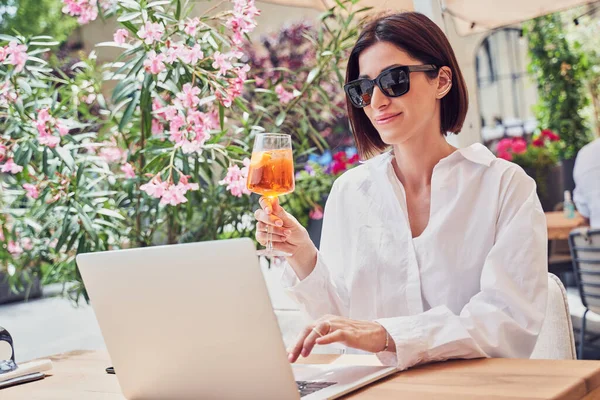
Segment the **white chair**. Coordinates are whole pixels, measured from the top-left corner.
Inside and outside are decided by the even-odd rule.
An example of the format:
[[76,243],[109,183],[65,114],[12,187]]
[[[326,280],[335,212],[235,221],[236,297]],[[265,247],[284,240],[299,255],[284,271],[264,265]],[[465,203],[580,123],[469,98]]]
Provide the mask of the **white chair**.
[[538,339],[531,356],[532,359],[576,359],[575,343],[573,330],[566,290],[560,280],[554,274],[548,274],[548,299],[545,317]]

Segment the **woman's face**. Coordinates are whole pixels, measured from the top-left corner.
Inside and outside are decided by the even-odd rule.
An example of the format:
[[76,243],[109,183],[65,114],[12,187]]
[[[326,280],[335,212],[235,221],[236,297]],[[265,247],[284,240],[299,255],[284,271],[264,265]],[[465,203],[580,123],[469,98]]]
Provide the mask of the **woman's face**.
[[[439,93],[444,91],[443,87],[439,89],[440,78],[431,79],[423,72],[410,72],[410,89],[406,94],[395,98],[386,97],[376,85],[369,105],[362,109],[380,135],[383,142],[389,145],[395,145],[404,143],[416,135],[436,129],[438,134],[440,128]],[[359,76],[375,79],[382,71],[392,66],[422,65],[422,62],[411,57],[404,51],[389,42],[378,42],[359,54]]]

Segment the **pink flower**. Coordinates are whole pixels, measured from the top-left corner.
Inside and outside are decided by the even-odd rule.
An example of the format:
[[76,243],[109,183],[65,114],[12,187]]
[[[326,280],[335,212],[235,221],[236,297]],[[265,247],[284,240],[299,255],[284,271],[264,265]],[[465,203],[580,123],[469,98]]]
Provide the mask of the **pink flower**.
[[191,190],[198,190],[200,186],[196,183],[189,184],[188,179],[189,177],[182,175],[178,184],[176,185],[166,182],[162,182],[159,176],[154,177],[150,182],[141,186],[140,189],[152,197],[161,199],[160,204],[165,205],[176,205],[187,202],[186,193]]
[[22,171],[23,167],[16,164],[12,158],[9,158],[3,166],[2,164],[0,171],[4,173],[7,173],[16,174]]
[[[69,15],[77,17],[80,24],[86,24],[96,19],[98,15],[98,0],[63,0],[64,5],[62,12]],[[100,0],[100,4],[105,10],[111,6],[111,0]]]
[[227,55],[221,53],[217,51],[213,55],[213,57],[214,61],[212,65],[214,69],[219,69],[217,73],[218,76],[224,75],[233,67],[231,63],[228,59]]
[[233,33],[233,42],[238,45],[243,44],[244,34],[252,31],[257,26],[255,18],[261,12],[255,7],[254,0],[234,0],[234,9],[233,16],[226,21],[226,25]]
[[181,43],[171,43],[167,49],[166,51],[166,55],[165,62],[169,63],[170,64],[174,63],[177,59],[182,57],[182,52],[185,51],[185,45]]
[[36,186],[32,184],[26,183],[27,184],[23,184],[23,188],[26,190],[27,194],[27,196],[33,199],[37,199],[39,196],[39,192],[37,186]]
[[0,62],[3,62],[5,59],[7,54],[6,53],[6,48],[4,47],[0,47]]
[[58,121],[50,115],[48,108],[39,109],[35,124],[38,131],[38,140],[40,144],[53,148],[60,143],[60,138],[53,134],[54,130],[58,130],[58,132],[61,137],[67,134],[69,130],[62,122]]
[[309,213],[309,218],[315,220],[321,220],[323,217],[324,216],[322,207],[321,207],[317,205]]
[[201,112],[188,110],[187,116],[180,111],[175,117],[170,120],[169,140],[176,144],[176,147],[181,147],[183,153],[187,154],[195,152],[201,153],[205,143],[211,137],[208,132],[207,119],[205,115]]
[[506,152],[511,150],[512,148],[512,143],[511,139],[507,138],[503,138],[505,139],[500,140],[498,144],[497,145],[497,149],[496,149],[498,153]]
[[179,58],[185,63],[193,66],[198,63],[198,61],[204,57],[204,53],[203,53],[199,44],[196,44],[192,47],[185,47],[180,50],[179,54]]
[[148,57],[143,64],[146,70],[155,75],[161,72],[165,69],[165,65],[163,62],[166,57],[162,54],[158,54],[153,50],[148,53]]
[[150,45],[156,41],[160,41],[164,32],[164,27],[158,23],[146,22],[144,26],[136,34],[148,45]]
[[4,81],[6,82],[0,83],[0,107],[4,106],[5,108],[10,103],[15,103],[18,97],[16,92],[9,81]]
[[33,243],[31,239],[26,237],[21,239],[21,244],[22,248],[26,251],[31,251],[33,248]]
[[126,29],[118,29],[114,34],[113,38],[116,43],[122,46],[129,37],[129,31]]
[[500,158],[510,161],[513,159],[512,154],[509,152],[503,151],[505,152],[498,152],[497,156]]
[[126,178],[128,179],[132,179],[136,178],[136,175],[133,166],[129,163],[125,163],[125,164],[121,166],[121,171],[124,172]]
[[152,122],[152,134],[155,135],[160,135],[164,133],[164,127],[157,119],[153,119]]
[[23,250],[19,244],[13,241],[9,241],[7,248],[8,252],[15,257],[17,257],[23,253]]
[[183,87],[181,92],[176,95],[177,99],[181,102],[182,106],[188,108],[194,108],[199,104],[200,100],[198,96],[201,92],[200,88],[194,86],[190,83],[186,83]]
[[8,151],[6,146],[2,144],[0,144],[0,161],[3,161],[6,156],[7,152]]
[[517,154],[521,154],[526,152],[527,150],[527,144],[525,140],[521,138],[516,138],[515,140],[514,138],[512,145],[512,149],[513,153]]
[[28,58],[27,49],[27,45],[19,44],[15,41],[11,41],[5,49],[5,54],[8,56],[7,61],[10,64],[15,65],[15,71],[20,72],[24,67]]
[[294,97],[293,93],[286,91],[281,84],[280,84],[275,87],[275,91],[278,96],[279,101],[283,104],[286,104],[290,102]]
[[116,146],[116,142],[104,142],[105,147],[102,147],[99,152],[99,156],[104,159],[108,163],[121,163],[125,161],[127,155],[126,151],[122,150]]
[[197,28],[200,23],[200,19],[198,18],[192,18],[194,19],[189,19],[185,22],[184,27],[184,32],[187,34],[191,36],[195,36],[197,32]]
[[238,197],[242,197],[242,195],[248,195],[251,193],[247,186],[247,180],[250,162],[250,159],[246,158],[243,161],[244,167],[240,169],[239,165],[234,165],[229,167],[226,175],[224,179],[219,182],[220,185],[227,185],[226,188],[232,195]]
[[59,137],[48,134],[49,135],[41,135],[37,138],[40,144],[48,146],[50,148],[54,148],[60,143],[60,139]]

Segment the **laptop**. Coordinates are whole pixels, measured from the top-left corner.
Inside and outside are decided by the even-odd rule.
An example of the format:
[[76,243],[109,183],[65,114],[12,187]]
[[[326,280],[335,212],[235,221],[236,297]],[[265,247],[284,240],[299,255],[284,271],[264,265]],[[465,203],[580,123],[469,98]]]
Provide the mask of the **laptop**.
[[249,239],[227,240],[111,251],[78,255],[76,261],[89,295],[123,394],[128,400],[145,399],[297,399],[308,400],[336,398],[394,372],[395,368],[376,366],[315,365],[290,365],[253,242]]

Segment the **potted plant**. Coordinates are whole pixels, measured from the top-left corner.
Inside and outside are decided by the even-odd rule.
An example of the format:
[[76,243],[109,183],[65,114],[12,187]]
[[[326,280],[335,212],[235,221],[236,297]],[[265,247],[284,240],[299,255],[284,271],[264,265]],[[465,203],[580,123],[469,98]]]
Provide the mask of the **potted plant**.
[[567,40],[563,23],[559,14],[552,14],[535,19],[526,25],[526,32],[528,43],[530,59],[529,70],[538,85],[538,93],[539,99],[536,108],[536,117],[540,124],[559,134],[561,139],[556,146],[557,153],[561,161],[564,186],[565,190],[574,190],[574,184],[572,174],[575,159],[578,151],[591,140],[591,132],[581,112],[589,102],[584,87],[586,69],[581,55]]
[[498,157],[514,162],[523,168],[527,174],[536,181],[538,198],[539,197],[544,211],[552,211],[558,202],[562,201],[563,185],[561,177],[561,169],[558,162],[557,147],[560,142],[560,137],[550,129],[542,130],[529,144],[524,138],[507,138],[503,139],[498,143],[496,151]]

